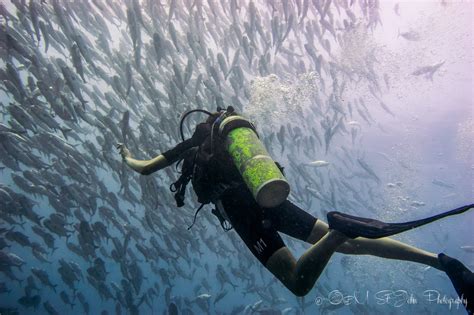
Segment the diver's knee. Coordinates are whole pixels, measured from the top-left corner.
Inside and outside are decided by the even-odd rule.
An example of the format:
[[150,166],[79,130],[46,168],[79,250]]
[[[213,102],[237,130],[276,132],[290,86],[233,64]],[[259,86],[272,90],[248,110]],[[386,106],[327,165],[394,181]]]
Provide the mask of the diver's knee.
[[315,223],[309,237],[307,238],[306,242],[312,244],[314,244],[318,242],[323,236],[327,234],[329,230],[328,226],[329,225],[324,222],[318,219]]
[[312,282],[310,286],[308,282],[304,279],[304,275],[299,275],[296,269],[296,261],[295,259],[287,247],[283,247],[276,251],[268,260],[265,266],[288,290],[292,292],[295,296],[302,297],[306,295],[311,291],[312,287]]
[[362,245],[364,244],[364,240],[366,240],[367,239],[360,238],[356,238],[358,239],[352,239],[348,240],[339,246],[336,251],[339,253],[346,254],[352,254],[363,255],[368,254],[367,247]]
[[360,251],[360,250],[358,251],[356,247],[352,244],[350,242],[346,241],[346,242],[342,244],[337,248],[336,252],[344,254],[352,254],[359,253]]
[[309,283],[304,279],[304,275],[298,275],[294,273],[293,273],[290,278],[280,280],[295,296],[299,297],[303,297],[307,295],[311,290],[314,284],[313,283]]
[[307,295],[310,292],[311,288],[307,288],[301,281],[296,281],[299,280],[293,277],[291,278],[282,278],[278,279],[288,290],[296,296],[299,297],[303,297]]

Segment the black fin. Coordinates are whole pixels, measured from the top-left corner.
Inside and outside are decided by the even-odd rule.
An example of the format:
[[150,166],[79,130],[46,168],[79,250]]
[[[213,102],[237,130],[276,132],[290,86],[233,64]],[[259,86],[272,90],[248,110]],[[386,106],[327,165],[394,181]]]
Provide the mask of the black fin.
[[474,204],[470,204],[423,219],[401,223],[387,223],[373,219],[353,216],[339,212],[332,211],[327,214],[329,228],[341,232],[351,238],[362,237],[374,239],[385,237],[401,233],[427,224],[445,217],[462,213],[474,207]]
[[459,261],[444,254],[440,253],[438,257],[439,262],[450,279],[464,306],[469,314],[473,314],[474,310],[474,273],[472,272]]

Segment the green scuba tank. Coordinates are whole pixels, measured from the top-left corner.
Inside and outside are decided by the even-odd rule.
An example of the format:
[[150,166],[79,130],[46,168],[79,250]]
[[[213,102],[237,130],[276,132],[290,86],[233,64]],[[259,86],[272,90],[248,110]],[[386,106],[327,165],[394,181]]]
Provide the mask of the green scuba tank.
[[290,190],[289,184],[280,170],[271,157],[258,137],[254,127],[249,121],[242,117],[237,115],[226,117],[219,125],[219,135],[224,141],[224,146],[229,154],[247,186],[260,206],[267,208],[276,207],[286,200]]

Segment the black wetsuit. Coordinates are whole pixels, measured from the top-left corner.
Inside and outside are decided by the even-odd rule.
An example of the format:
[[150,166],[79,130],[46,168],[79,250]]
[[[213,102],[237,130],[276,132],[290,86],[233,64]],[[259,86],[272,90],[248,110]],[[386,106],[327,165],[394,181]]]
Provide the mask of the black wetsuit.
[[[222,203],[225,213],[231,224],[253,254],[265,265],[270,257],[279,249],[285,246],[283,241],[278,232],[282,233],[303,241],[308,239],[317,219],[291,202],[287,200],[277,207],[273,208],[262,208],[256,202],[227,153],[220,151],[220,157],[217,153],[217,160],[211,161],[207,165],[210,176],[204,184],[208,186],[219,186],[223,184],[229,187],[219,193],[219,199]],[[193,158],[193,156],[188,154],[192,149],[197,147],[201,150],[205,149],[205,144],[211,132],[211,126],[208,122],[197,125],[196,130],[191,138],[182,142],[172,149],[163,154],[170,164],[186,157]],[[199,188],[196,192],[199,198]],[[195,190],[197,185],[193,182]],[[211,201],[215,203],[216,199]]]

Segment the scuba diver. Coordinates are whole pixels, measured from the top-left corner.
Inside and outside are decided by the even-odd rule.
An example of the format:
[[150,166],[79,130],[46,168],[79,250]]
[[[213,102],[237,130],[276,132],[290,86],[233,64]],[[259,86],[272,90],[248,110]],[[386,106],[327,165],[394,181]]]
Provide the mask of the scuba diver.
[[[431,222],[447,216],[461,213],[473,208],[472,204],[425,219],[402,223],[387,223],[371,219],[352,216],[338,212],[328,212],[328,224],[306,212],[287,199],[290,187],[284,176],[282,167],[272,160],[261,142],[253,124],[237,114],[230,105],[226,110],[220,108],[214,113],[199,109],[187,111],[181,118],[180,130],[183,141],[171,149],[149,160],[135,160],[123,143],[117,144],[117,148],[124,161],[129,167],[143,175],[148,175],[176,163],[183,162],[181,177],[169,187],[174,192],[178,207],[183,205],[186,185],[190,180],[201,205],[195,214],[193,224],[197,214],[204,204],[213,203],[216,208],[211,212],[218,217],[223,229],[230,230],[229,223],[257,259],[285,286],[295,295],[304,296],[311,290],[334,252],[355,255],[371,255],[386,258],[421,263],[443,271],[447,274],[468,312],[472,313],[474,309],[474,274],[459,261],[442,253],[438,255],[422,250],[387,237]],[[278,232],[291,236],[313,245],[297,260],[285,245]],[[184,140],[183,121],[190,113],[201,112],[209,116],[206,121],[197,125],[191,139]]]

